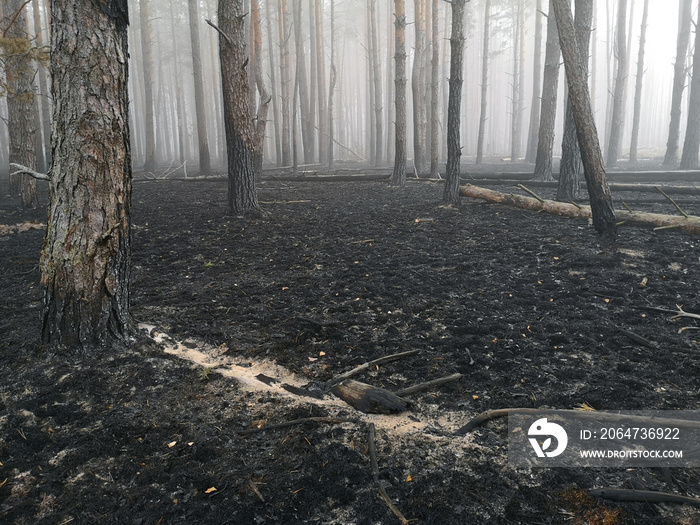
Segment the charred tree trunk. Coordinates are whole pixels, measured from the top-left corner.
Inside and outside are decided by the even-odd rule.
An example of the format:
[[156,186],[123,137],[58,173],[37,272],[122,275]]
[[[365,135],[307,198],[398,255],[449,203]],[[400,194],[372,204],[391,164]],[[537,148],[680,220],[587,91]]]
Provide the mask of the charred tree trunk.
[[173,56],[173,63],[174,85],[177,110],[177,121],[178,147],[180,164],[184,164],[185,158],[185,145],[187,129],[183,90],[180,85],[178,44],[177,41],[175,27],[175,21],[172,4],[171,3],[170,10],[171,35],[174,47]]
[[195,99],[195,106],[199,153],[199,165],[200,173],[205,175],[211,172],[210,154],[209,149],[206,119],[201,57],[199,33],[199,21],[197,4],[197,0],[188,0],[188,7],[192,55]]
[[299,92],[298,94],[300,106],[301,120],[301,128],[304,158],[306,164],[313,162],[311,145],[313,136],[312,129],[313,124],[310,119],[307,76],[302,27],[302,0],[293,0],[293,6],[294,30],[296,49],[296,61],[297,65],[296,74],[299,85]]
[[337,75],[335,63],[335,0],[330,0],[331,6],[330,20],[331,24],[331,46],[330,71],[328,105],[328,167],[331,168],[334,166],[334,144],[335,140],[334,135],[334,93],[337,79]]
[[311,132],[311,139],[310,150],[313,161],[317,158],[316,153],[317,130],[316,107],[317,102],[316,98],[317,67],[316,48],[315,13],[314,6],[314,0],[308,0],[309,8],[309,25],[310,31],[309,50],[310,80],[309,84],[310,88],[309,93],[309,117]]
[[290,36],[289,25],[287,21],[288,9],[288,5],[287,0],[278,0],[278,15],[280,62],[280,80],[281,102],[282,132],[281,131],[282,163],[284,166],[288,166],[292,163],[291,138],[291,124],[290,107],[293,86],[291,75],[289,60],[289,40]]
[[667,146],[663,166],[675,166],[678,161],[678,151],[680,132],[682,98],[687,77],[686,62],[690,37],[692,14],[692,0],[681,0],[679,8],[679,23],[672,93],[671,114]]
[[317,73],[317,85],[319,116],[319,162],[325,165],[328,161],[328,151],[327,147],[328,143],[327,92],[324,52],[323,13],[322,0],[315,0],[316,43]]
[[425,44],[426,40],[425,15],[425,0],[415,0],[415,47],[412,74],[413,114],[414,167],[416,176],[425,172],[426,148],[426,108],[425,95],[427,91],[422,72],[424,65]]
[[639,128],[640,124],[641,103],[641,99],[643,83],[646,34],[648,15],[648,0],[644,0],[643,12],[640,39],[637,68],[636,77],[634,104],[633,122],[632,126],[630,150],[630,162],[637,162]]
[[533,79],[533,89],[531,105],[527,148],[525,161],[529,163],[534,163],[536,156],[540,115],[541,75],[541,57],[542,35],[542,0],[537,0],[536,11],[535,41],[534,46]]
[[127,37],[128,9],[126,0],[115,0],[100,7],[90,0],[53,0],[51,71],[52,93],[55,100],[52,143],[53,153],[48,224],[40,264],[44,291],[42,309],[42,342],[54,348],[91,349],[103,344],[128,342],[133,329],[129,311],[129,283],[131,259],[130,220],[131,188],[131,167],[127,92],[128,60]]
[[699,157],[700,143],[700,26],[700,8],[696,24],[695,48],[693,60],[693,66],[692,79],[690,87],[688,116],[686,128],[686,132],[680,165],[680,169],[696,169],[700,167]]
[[[562,144],[562,154],[559,175],[557,195],[557,200],[564,201],[569,201],[577,197],[580,186],[580,178],[583,168],[571,101],[567,95],[565,123]],[[593,0],[575,0],[575,12],[576,40],[585,77],[588,78],[588,56],[593,8]]]
[[451,52],[448,109],[448,152],[446,168],[446,179],[443,197],[443,202],[451,204],[459,203],[459,187],[461,148],[460,135],[460,120],[463,76],[464,28],[464,14],[466,0],[452,0],[452,29],[450,41]]
[[407,88],[405,37],[406,20],[404,0],[394,0],[395,8],[395,109],[396,116],[395,133],[395,157],[393,171],[390,183],[396,186],[404,186],[406,178],[406,137],[407,133],[406,124],[406,86]]
[[432,49],[431,72],[431,102],[430,106],[431,110],[430,127],[431,136],[430,143],[430,173],[432,178],[439,178],[439,173],[438,162],[439,144],[438,140],[439,132],[439,70],[440,70],[439,57],[440,53],[438,36],[439,28],[438,6],[440,0],[432,0],[432,13],[431,17],[432,31]]
[[606,244],[614,245],[617,235],[616,218],[612,203],[612,197],[607,182],[599,140],[590,104],[590,95],[582,61],[582,55],[577,46],[574,23],[568,0],[552,0],[553,11],[549,15],[555,14],[568,85],[568,90],[577,130],[588,190],[594,227]]
[[271,98],[267,91],[263,78],[262,65],[262,37],[260,15],[259,0],[250,0],[251,6],[251,29],[255,60],[253,65],[254,71],[255,83],[259,97],[255,122],[255,140],[253,158],[253,165],[256,181],[262,173],[263,157],[263,152],[268,111]]
[[144,170],[150,172],[155,171],[157,167],[155,139],[155,114],[153,90],[153,71],[152,38],[150,27],[150,19],[149,0],[142,0],[139,2],[140,10],[140,35],[142,54],[142,62],[144,89],[145,125],[145,157]]
[[513,34],[514,38],[513,61],[512,109],[511,134],[511,162],[516,162],[520,159],[521,151],[522,119],[523,93],[523,80],[524,74],[523,70],[524,60],[524,23],[525,19],[524,12],[524,4],[523,0],[518,0],[517,5],[517,11],[513,18],[514,29]]
[[253,163],[253,156],[255,149],[255,139],[248,101],[249,79],[246,71],[247,59],[246,53],[245,12],[244,0],[219,0],[218,6],[219,26],[222,33],[219,38],[219,46],[221,69],[228,166],[228,201],[229,213],[235,216],[242,216],[259,210]]
[[383,102],[382,85],[382,80],[380,72],[378,41],[377,35],[376,5],[376,0],[369,0],[370,31],[371,45],[371,52],[370,61],[373,72],[374,107],[375,121],[375,166],[379,166],[383,158],[383,127],[382,106]]
[[615,83],[613,98],[613,106],[611,118],[611,126],[606,165],[610,167],[616,166],[620,154],[622,133],[624,122],[624,96],[626,88],[628,73],[628,53],[626,40],[627,0],[619,0],[616,35],[616,39],[617,73]]
[[541,116],[534,173],[537,180],[552,181],[552,160],[558,84],[560,61],[560,49],[559,36],[557,32],[557,21],[554,15],[552,0],[550,2],[547,24],[547,36],[541,108]]
[[490,12],[491,0],[486,0],[485,8],[484,21],[482,61],[481,92],[480,115],[477,142],[476,164],[481,164],[483,159],[487,106],[488,82],[489,46]]
[[[5,72],[7,83],[8,127],[9,133],[9,162],[26,166],[33,170],[36,169],[35,129],[32,111],[35,97],[33,86],[34,66],[28,54],[31,44],[26,29],[25,1],[13,0],[6,6],[13,21],[4,34],[6,41],[3,45],[5,54]],[[10,179],[10,189],[13,194],[21,193],[22,206],[34,209],[38,205],[36,191],[36,180],[28,174],[12,175]]]
[[281,136],[280,115],[278,105],[278,98],[276,76],[276,67],[274,58],[275,54],[274,52],[272,23],[271,11],[270,6],[271,2],[269,0],[265,2],[268,39],[268,54],[270,62],[270,79],[272,95],[273,120],[274,132],[275,158],[278,166],[283,166]]

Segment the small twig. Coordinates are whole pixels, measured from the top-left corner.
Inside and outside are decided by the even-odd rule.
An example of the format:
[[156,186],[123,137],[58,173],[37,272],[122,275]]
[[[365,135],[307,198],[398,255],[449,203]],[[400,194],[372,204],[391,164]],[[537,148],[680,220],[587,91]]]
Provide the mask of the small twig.
[[227,42],[231,45],[233,45],[232,39],[225,33],[216,25],[208,19],[205,19],[205,22],[216,30],[221,36],[225,38]]
[[374,423],[369,423],[368,442],[368,448],[373,478],[378,488],[379,493],[381,497],[395,516],[399,519],[402,525],[409,525],[410,522],[394,504],[379,482],[379,474],[376,456],[375,435],[375,427]]
[[263,426],[249,429],[239,430],[237,434],[244,435],[248,435],[264,431],[285,428],[311,422],[315,423],[330,424],[353,423],[359,422],[357,419],[321,417],[309,417]]
[[540,203],[544,203],[546,199],[544,199],[538,195],[536,193],[525,186],[521,184],[516,185],[521,189],[529,194],[539,201]]
[[655,189],[671,202],[681,214],[684,218],[688,218],[688,214],[679,206],[675,200],[662,190],[659,186],[655,186]]
[[247,484],[248,486],[255,495],[264,503],[265,501],[264,497],[262,495],[255,485],[255,484],[251,478],[249,478]]
[[633,210],[629,207],[625,201],[622,201],[622,204],[625,209],[629,212],[631,213]]
[[673,320],[685,317],[687,318],[700,319],[700,314],[696,314],[685,312],[680,306],[676,305],[677,310],[673,310],[664,308],[648,306],[641,306],[637,307],[640,309],[677,314],[670,318]]
[[403,352],[382,357],[372,361],[363,364],[355,368],[336,377],[328,382],[328,385],[333,385],[353,376],[358,374],[374,365],[378,365],[400,359],[406,357],[418,354],[419,350],[412,350]]
[[593,489],[588,491],[592,496],[613,501],[624,502],[664,503],[677,503],[686,504],[695,507],[700,508],[700,499],[671,493],[643,490],[605,488],[601,489]]
[[10,167],[17,168],[18,171],[13,172],[11,175],[15,175],[26,174],[31,176],[38,180],[50,180],[50,175],[37,172],[25,166],[15,163],[10,163]]
[[461,378],[463,374],[457,373],[443,377],[437,379],[422,383],[394,392],[397,396],[401,397],[430,389],[451,382],[455,381]]
[[658,349],[658,346],[644,337],[619,327],[616,327],[620,333],[632,341],[643,346],[654,349]]

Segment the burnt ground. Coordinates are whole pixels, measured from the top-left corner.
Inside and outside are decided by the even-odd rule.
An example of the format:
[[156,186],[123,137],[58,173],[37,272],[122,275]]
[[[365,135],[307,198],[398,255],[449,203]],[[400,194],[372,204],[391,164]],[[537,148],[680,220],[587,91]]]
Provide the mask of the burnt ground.
[[[700,523],[697,509],[675,504],[618,503],[593,499],[586,490],[600,487],[643,488],[700,497],[699,469],[623,468],[514,468],[507,463],[507,421],[494,419],[462,438],[453,432],[483,410],[511,407],[575,408],[586,402],[598,410],[697,409],[700,399],[700,335],[695,319],[670,320],[671,315],[639,308],[650,306],[700,313],[700,239],[675,232],[622,227],[618,254],[602,251],[592,227],[584,223],[465,199],[458,208],[440,207],[442,185],[413,181],[398,190],[379,182],[263,182],[259,193],[267,216],[245,220],[225,216],[226,183],[182,180],[134,183],[132,306],[136,321],[149,325],[150,336],[166,334],[197,362],[170,354],[143,333],[128,350],[113,349],[91,356],[47,356],[38,347],[41,292],[37,264],[43,230],[0,234],[0,522],[16,524],[327,523],[390,524],[399,522],[379,496],[368,458],[367,422],[376,422],[379,481],[404,516],[420,524],[519,523]],[[409,416],[365,416],[329,395],[321,402],[230,377],[234,370],[266,370],[316,386],[364,362],[404,350],[420,350],[418,355],[374,368],[356,379],[392,390],[459,371],[462,380],[412,397]],[[361,418],[359,422],[302,425],[241,436],[239,430],[311,416]],[[2,186],[0,225],[44,220],[46,210],[22,211]],[[634,208],[673,213],[667,202],[635,203]],[[621,334],[619,327],[647,338],[659,348],[647,348]],[[700,202],[684,199],[686,211],[700,215]],[[658,200],[643,194],[629,195],[627,201]]]

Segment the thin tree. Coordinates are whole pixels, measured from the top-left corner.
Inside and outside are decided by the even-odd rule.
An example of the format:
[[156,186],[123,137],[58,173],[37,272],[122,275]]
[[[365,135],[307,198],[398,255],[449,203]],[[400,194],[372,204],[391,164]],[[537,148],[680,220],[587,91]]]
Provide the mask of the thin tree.
[[663,163],[664,166],[675,166],[678,161],[678,153],[681,117],[681,105],[687,77],[686,63],[690,38],[692,15],[692,0],[680,0],[679,11],[679,21],[673,84],[672,90],[671,113],[666,151]]
[[577,45],[576,32],[573,18],[568,0],[552,0],[550,15],[555,14],[568,85],[568,90],[579,139],[581,152],[588,189],[594,227],[605,243],[613,246],[617,237],[617,226],[615,213],[612,204],[612,197],[607,183],[600,144],[591,107],[587,78],[584,72],[582,57]]
[[[35,129],[32,111],[35,97],[33,78],[35,71],[34,63],[31,59],[32,46],[26,31],[26,2],[19,0],[13,0],[7,5],[10,23],[3,31],[2,46],[5,64],[5,73],[7,85],[8,124],[9,136],[9,161],[35,171],[37,160],[35,141]],[[20,192],[23,207],[34,208],[38,205],[36,190],[36,180],[28,173],[10,175],[10,189],[13,194]]]
[[447,125],[448,131],[448,151],[446,167],[446,178],[443,196],[443,203],[455,204],[459,202],[460,161],[461,155],[460,128],[460,119],[463,76],[464,28],[464,14],[466,0],[452,0],[452,27],[450,41],[451,50]]
[[[278,105],[278,98],[276,76],[276,67],[274,59],[275,54],[274,51],[273,40],[272,19],[270,6],[271,0],[266,0],[265,4],[266,12],[267,31],[268,39],[268,55],[270,63],[270,80],[272,95],[274,138],[276,164],[281,167],[283,163],[282,154],[280,115]],[[312,86],[314,76],[312,72]]]
[[700,166],[699,155],[700,151],[700,7],[699,5],[696,24],[695,45],[695,50],[693,58],[693,66],[689,97],[686,131],[680,165],[680,169],[698,169]]
[[439,41],[439,19],[438,12],[439,0],[432,0],[432,15],[431,13],[432,35],[431,83],[430,126],[430,173],[432,178],[439,178],[438,158],[439,152],[439,73],[440,69],[439,58],[440,54]]
[[377,166],[381,164],[383,157],[383,129],[382,106],[383,102],[382,85],[382,80],[380,72],[380,66],[378,44],[377,31],[376,0],[369,0],[370,36],[371,41],[370,60],[372,71],[372,75],[374,95],[374,108],[375,116],[374,120],[375,126],[375,145],[374,149],[375,155],[375,165]]
[[256,179],[261,175],[263,162],[263,151],[268,110],[271,97],[266,88],[263,77],[262,64],[262,36],[260,16],[259,0],[250,0],[251,14],[251,31],[254,50],[254,55],[256,59],[253,64],[254,79],[258,94],[258,98],[257,111],[255,120],[253,165]]
[[491,0],[486,0],[485,6],[483,39],[482,62],[481,89],[481,93],[480,114],[477,141],[477,145],[476,164],[481,164],[483,159],[484,142],[486,122],[488,85],[489,44],[490,16],[491,4]]
[[425,14],[426,8],[425,4],[426,0],[414,0],[415,14],[415,40],[414,57],[412,73],[413,117],[414,163],[415,175],[417,176],[425,171],[426,149],[426,134],[427,129],[426,113],[427,107],[425,96],[427,90],[423,73],[425,59],[426,39],[426,18]]
[[392,175],[390,183],[396,186],[404,186],[406,179],[406,93],[407,82],[406,73],[406,60],[405,39],[406,17],[404,0],[394,0],[395,10],[395,32],[394,36],[395,42],[395,112],[396,116],[395,133],[395,157]]
[[[564,201],[570,201],[578,196],[581,174],[583,168],[571,101],[567,94],[565,121],[562,142],[562,155],[560,165],[557,193],[557,200]],[[593,12],[593,5],[592,0],[575,0],[575,19],[576,41],[584,74],[588,77],[588,54],[590,42],[591,27]]]
[[557,28],[557,21],[553,15],[552,0],[550,0],[549,12],[547,21],[545,63],[541,104],[541,114],[534,174],[536,179],[548,181],[553,179],[552,174],[552,160],[558,84],[561,53]]
[[613,96],[613,105],[612,109],[610,135],[606,160],[606,166],[611,167],[616,166],[620,154],[622,133],[624,122],[624,113],[625,105],[624,96],[626,88],[628,73],[628,53],[626,40],[627,12],[627,0],[618,0],[618,10],[615,42],[617,71]]
[[313,134],[312,129],[313,123],[310,118],[307,75],[303,36],[302,19],[302,0],[293,0],[293,8],[294,30],[296,49],[296,75],[299,90],[298,95],[300,107],[302,143],[305,164],[309,164],[313,162],[312,155],[312,140]]
[[328,96],[328,147],[327,151],[328,161],[328,165],[331,169],[335,163],[334,154],[334,95],[337,79],[337,72],[335,62],[335,9],[335,0],[330,0],[330,21],[331,41],[330,64],[329,95]]
[[201,56],[199,31],[198,0],[188,0],[188,9],[193,67],[193,72],[195,99],[195,106],[197,129],[199,152],[199,168],[201,174],[209,174],[211,170],[210,154],[209,149],[204,98],[203,78]]
[[41,340],[48,346],[85,350],[116,342],[127,343],[134,329],[129,310],[129,284],[131,261],[130,214],[131,206],[131,165],[128,114],[128,45],[127,40],[128,6],[126,0],[98,3],[88,0],[53,0],[51,31],[51,73],[54,104],[53,164],[49,182],[50,196],[48,223],[40,264],[43,292]]
[[284,166],[288,166],[292,163],[290,142],[291,136],[291,118],[290,114],[293,85],[291,76],[289,52],[290,27],[287,21],[288,15],[288,4],[287,0],[278,0],[278,19],[279,39],[280,61],[280,81],[281,105],[282,127],[281,137],[282,153],[282,162]]
[[170,16],[171,36],[173,43],[173,66],[174,84],[177,111],[176,112],[179,158],[180,164],[184,164],[185,160],[185,143],[187,132],[187,119],[185,111],[185,107],[183,90],[180,84],[178,44],[176,34],[174,11],[173,5],[171,3],[169,11]]
[[[44,148],[44,166],[39,166],[40,171],[48,171],[51,162],[50,149],[51,125],[51,107],[49,90],[46,67],[40,61],[37,71],[38,75],[39,92],[41,100],[41,113],[42,129]],[[41,11],[38,0],[33,0],[32,4],[33,10],[34,28],[36,35],[36,47],[40,49],[44,46],[43,28],[41,18]]]
[[225,129],[226,135],[228,174],[228,206],[230,215],[239,216],[260,212],[253,163],[255,148],[255,134],[248,103],[249,81],[246,69],[248,58],[246,52],[246,29],[245,25],[246,7],[243,0],[218,0],[219,33],[219,52],[220,56]]
[[630,162],[637,162],[639,128],[640,124],[641,104],[641,98],[643,85],[644,65],[646,36],[649,0],[644,0],[643,12],[640,37],[637,67],[634,103],[630,150]]
[[327,110],[328,106],[327,99],[327,87],[326,80],[323,23],[323,13],[322,0],[315,0],[314,9],[315,14],[316,44],[316,48],[317,70],[316,68],[317,81],[319,132],[319,162],[325,165],[328,161],[328,125]]
[[140,34],[142,54],[142,62],[144,89],[144,102],[145,136],[146,142],[144,170],[150,172],[155,171],[157,167],[155,137],[155,113],[153,89],[154,82],[153,77],[152,39],[150,25],[150,19],[149,0],[142,0],[139,2],[140,12]]
[[537,0],[536,9],[536,18],[533,69],[533,88],[530,112],[530,116],[527,147],[525,161],[529,163],[534,163],[536,156],[539,124],[540,120],[540,114],[541,76],[541,56],[543,24],[542,21],[543,16],[542,9],[542,0]]
[[523,76],[524,78],[524,43],[525,9],[523,0],[518,0],[514,6],[513,26],[514,24],[513,34],[514,38],[513,61],[512,104],[511,139],[511,162],[517,162],[521,154],[521,145],[522,125],[523,117],[522,110],[524,103]]

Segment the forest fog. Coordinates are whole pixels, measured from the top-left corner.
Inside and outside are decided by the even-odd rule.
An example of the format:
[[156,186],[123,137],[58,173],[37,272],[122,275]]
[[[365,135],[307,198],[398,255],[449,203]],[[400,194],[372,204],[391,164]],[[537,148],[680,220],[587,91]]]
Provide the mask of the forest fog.
[[[390,166],[394,159],[394,1],[382,0],[260,0],[259,5],[262,78],[271,98],[263,157],[266,164],[292,165],[291,149],[296,142],[298,164],[327,163],[328,113],[331,82],[335,82],[333,93],[333,159]],[[129,1],[130,95],[132,154],[135,170],[146,166],[150,172],[184,165],[190,173],[198,171],[199,153],[208,149],[213,169],[223,170],[225,146],[215,0],[176,2],[165,0]],[[477,154],[480,118],[484,129],[481,157],[535,162],[530,150],[533,119],[539,119],[540,90],[533,96],[533,84],[541,85],[545,59],[547,0],[473,0],[466,5],[464,70],[461,128],[462,153],[470,163]],[[437,88],[439,163],[444,164],[447,150],[446,127],[450,49],[450,4],[441,0],[406,0],[407,104],[408,162],[416,157],[415,147],[429,149],[431,90]],[[663,158],[668,136],[680,2],[649,1],[638,135],[638,160]],[[616,70],[618,1],[596,0],[590,45],[589,80],[592,105],[604,154],[608,144]],[[626,18],[626,80],[620,159],[629,157],[644,1],[628,0]],[[564,67],[559,68],[554,155],[560,153],[565,99]],[[0,160],[4,169],[8,162],[7,105],[4,97],[0,99]],[[29,34],[39,25],[45,30],[39,43],[48,42],[45,3],[34,1],[35,16],[27,16]],[[689,88],[683,91],[680,137],[682,146]],[[257,104],[252,65],[248,66],[252,108]],[[195,103],[195,79],[201,69],[201,106]],[[43,125],[43,142],[49,147],[49,126]],[[414,119],[419,123],[419,140],[414,141]],[[483,82],[485,49],[488,57],[485,87]],[[421,108],[414,107],[415,94],[420,94]],[[193,52],[202,59],[193,68]],[[423,151],[424,162],[430,162],[430,152]],[[38,104],[45,106],[49,98],[41,96]],[[537,36],[540,57],[535,65]],[[693,57],[688,52],[686,74]]]

